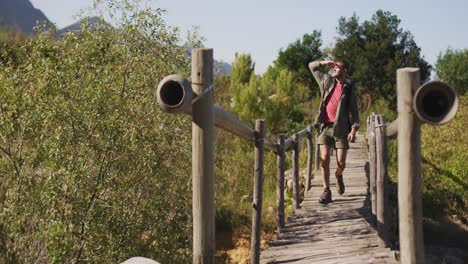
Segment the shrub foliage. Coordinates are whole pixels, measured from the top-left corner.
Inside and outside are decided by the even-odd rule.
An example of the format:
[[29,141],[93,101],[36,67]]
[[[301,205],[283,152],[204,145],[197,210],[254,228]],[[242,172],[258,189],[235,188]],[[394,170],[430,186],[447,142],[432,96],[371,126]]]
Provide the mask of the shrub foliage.
[[154,104],[154,92],[161,77],[176,72],[189,73],[189,63],[176,30],[164,24],[161,10],[148,10],[132,11],[131,6],[117,7],[118,1],[110,1],[112,10],[118,10],[121,17],[116,27],[106,25],[92,26],[84,24],[79,32],[68,33],[59,39],[54,39],[54,31],[38,32],[37,36],[26,40],[19,46],[8,46],[2,57],[0,68],[0,170],[1,184],[0,201],[1,263],[116,263],[136,255],[146,256],[167,263],[186,263],[191,259],[190,150],[190,124],[185,117],[164,115]]

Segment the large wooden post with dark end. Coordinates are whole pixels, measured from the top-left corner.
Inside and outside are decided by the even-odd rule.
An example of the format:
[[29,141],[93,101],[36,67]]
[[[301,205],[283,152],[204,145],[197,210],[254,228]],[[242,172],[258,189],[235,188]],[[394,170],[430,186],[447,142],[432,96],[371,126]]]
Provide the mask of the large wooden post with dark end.
[[276,185],[277,191],[277,215],[276,219],[278,235],[281,231],[281,229],[285,227],[285,219],[284,198],[284,194],[285,186],[284,182],[285,178],[285,148],[284,146],[285,142],[285,138],[284,134],[278,134],[277,163],[277,181]]
[[214,175],[213,171],[214,157],[214,116],[213,112],[214,96],[212,92],[202,94],[205,90],[210,88],[213,83],[213,49],[194,49],[192,52],[192,71],[191,75],[193,92],[198,95],[202,95],[199,100],[192,104],[192,171],[193,197],[192,202],[193,208],[193,263],[200,264],[214,263],[216,250],[215,243],[215,218],[214,195]]
[[405,264],[414,263],[424,263],[424,246],[422,224],[422,189],[421,156],[420,121],[416,115],[413,108],[413,95],[420,84],[420,72],[418,68],[405,68],[397,70],[397,100],[398,120],[399,124],[398,131],[398,193],[399,215],[399,233],[400,241],[401,263]]
[[384,247],[389,247],[389,221],[388,216],[389,212],[388,203],[388,193],[386,188],[388,184],[387,159],[386,130],[386,123],[384,115],[377,115],[376,118],[375,126],[376,157],[376,168],[377,172],[376,176],[377,196],[377,212],[376,216],[377,220],[377,229],[379,237],[379,246]]
[[252,222],[251,245],[251,264],[258,264],[260,261],[260,250],[261,228],[262,200],[263,175],[264,147],[264,120],[256,120],[255,131],[255,152],[254,175],[254,183],[253,206]]
[[293,137],[293,143],[292,147],[293,151],[292,159],[293,175],[293,209],[299,209],[300,207],[300,195],[299,174],[299,136],[296,132]]
[[369,143],[369,161],[370,159],[369,168],[369,179],[371,202],[371,207],[372,215],[374,216],[373,220],[374,220],[377,212],[377,208],[376,191],[377,193],[376,184],[376,176],[377,172],[376,165],[376,149],[375,126],[376,122],[375,121],[376,117],[374,113],[370,116],[369,125],[370,125],[369,130],[369,137],[368,141]]
[[305,194],[311,187],[312,172],[313,168],[312,170],[313,163],[312,165],[313,157],[313,126],[309,126],[307,130],[307,148],[308,152],[307,157],[307,172],[305,186]]

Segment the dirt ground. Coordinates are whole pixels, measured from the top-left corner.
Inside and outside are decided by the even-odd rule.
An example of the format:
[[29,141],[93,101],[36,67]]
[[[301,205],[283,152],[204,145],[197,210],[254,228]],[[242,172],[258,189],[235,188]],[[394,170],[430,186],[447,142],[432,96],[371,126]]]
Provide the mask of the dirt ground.
[[[222,231],[217,233],[216,238],[217,245],[218,249],[216,256],[216,263],[233,263],[246,264],[250,263],[250,240],[251,236],[247,233],[235,233],[228,231]],[[276,234],[272,233],[262,233],[261,248],[262,250],[267,247],[269,241],[271,241],[275,238]]]

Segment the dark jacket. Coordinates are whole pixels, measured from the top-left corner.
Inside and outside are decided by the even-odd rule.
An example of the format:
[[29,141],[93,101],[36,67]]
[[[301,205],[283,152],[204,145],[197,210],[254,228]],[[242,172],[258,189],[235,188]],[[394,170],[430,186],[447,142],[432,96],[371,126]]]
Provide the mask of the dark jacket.
[[[350,80],[346,79],[344,89],[338,105],[336,120],[333,126],[334,136],[337,137],[342,137],[346,138],[352,127],[359,128],[359,116],[357,98],[354,86]],[[310,69],[319,86],[321,94],[321,101],[318,115],[316,119],[316,123],[323,124],[324,116],[326,109],[325,103],[333,88],[335,80],[328,74],[323,73],[319,71],[320,63],[319,61],[314,61],[309,64]]]

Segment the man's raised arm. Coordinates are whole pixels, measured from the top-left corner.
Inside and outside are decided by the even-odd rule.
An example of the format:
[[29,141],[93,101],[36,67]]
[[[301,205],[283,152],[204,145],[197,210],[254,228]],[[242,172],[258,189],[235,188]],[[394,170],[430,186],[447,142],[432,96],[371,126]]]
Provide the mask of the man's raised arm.
[[320,71],[319,68],[322,65],[326,65],[326,66],[331,68],[334,66],[335,62],[330,60],[324,60],[322,61],[318,60],[309,63],[309,67],[316,81],[319,85],[320,86],[322,82],[326,75],[326,74]]

